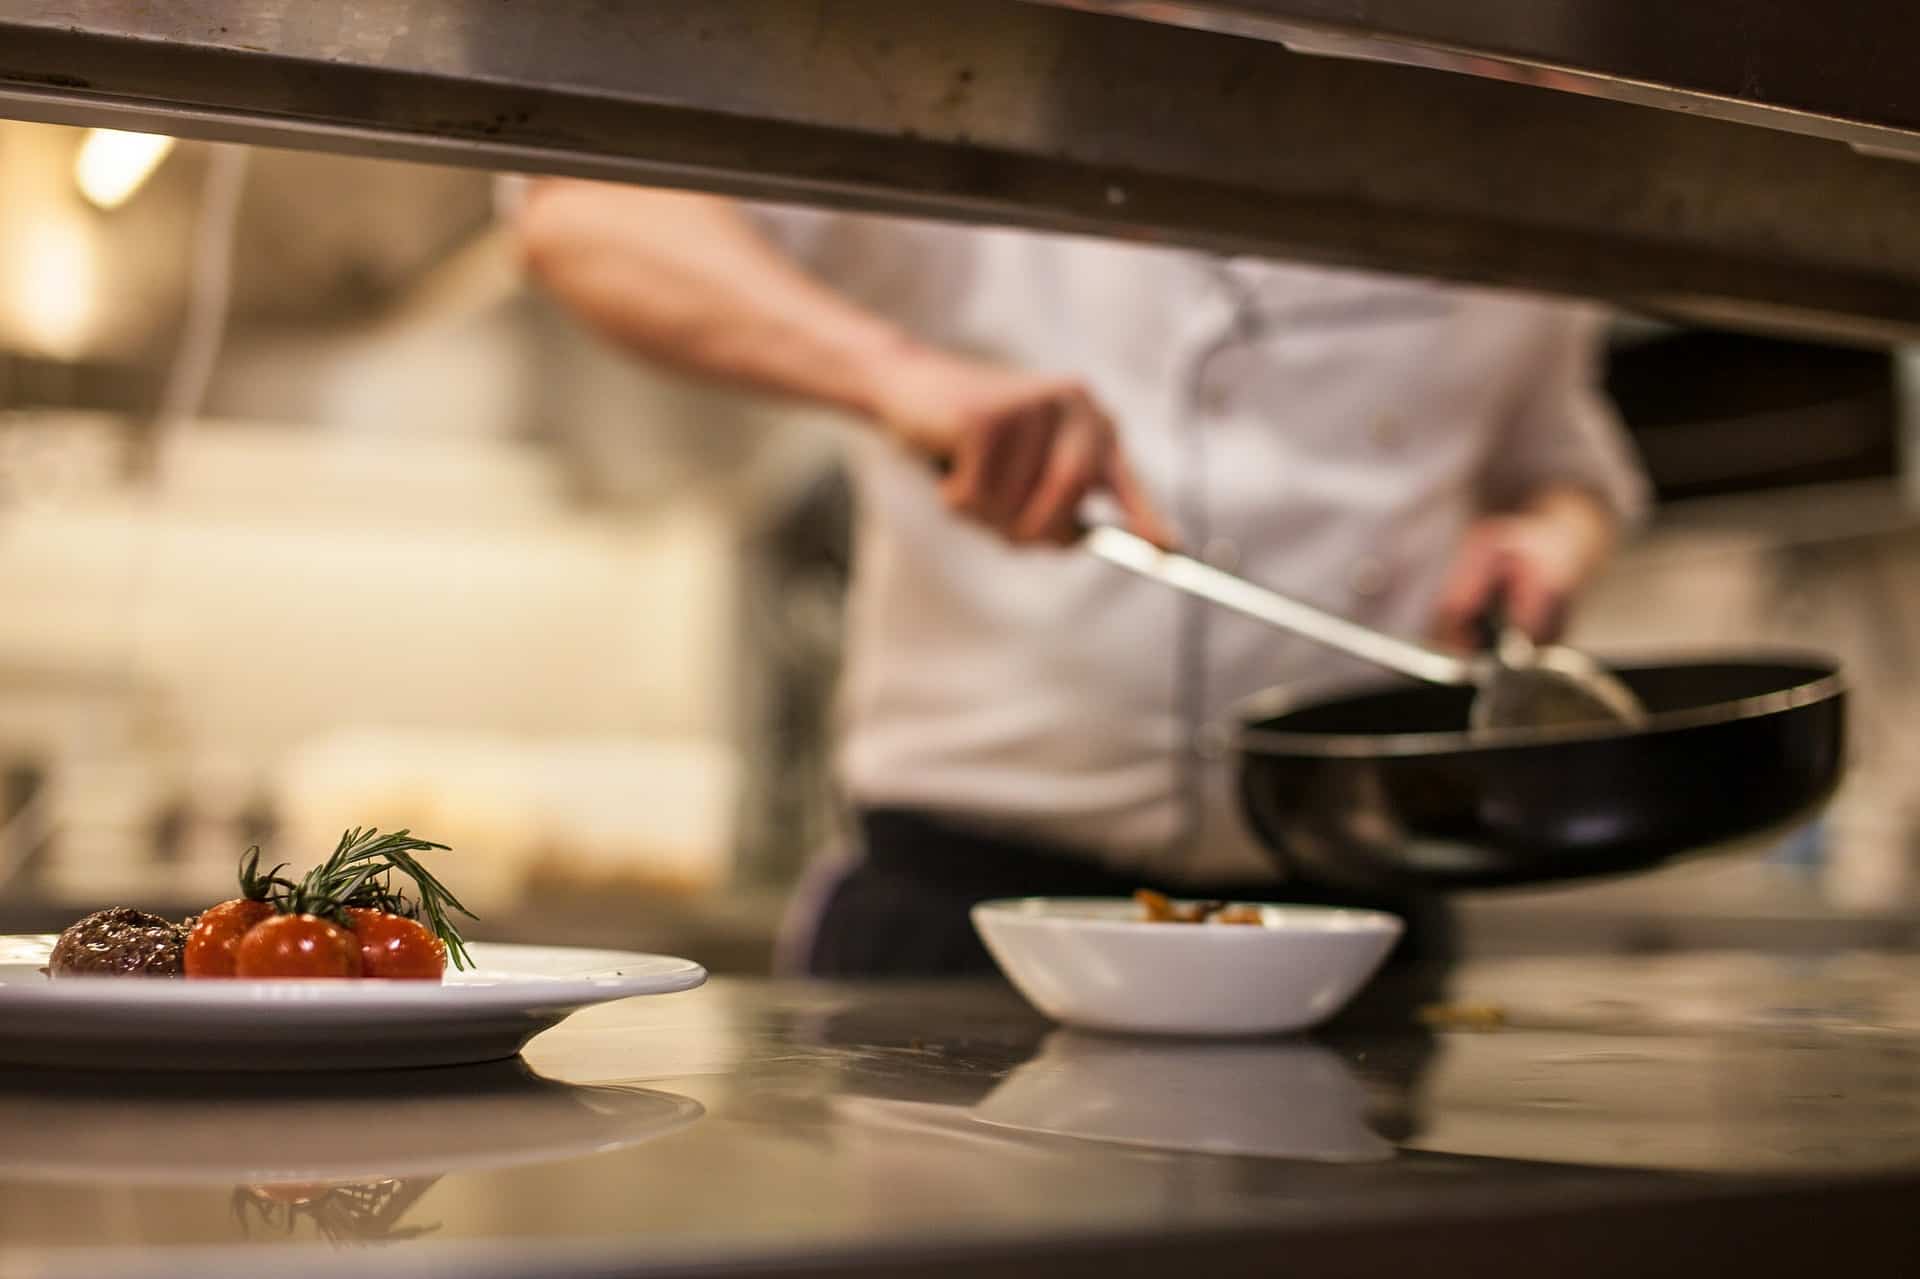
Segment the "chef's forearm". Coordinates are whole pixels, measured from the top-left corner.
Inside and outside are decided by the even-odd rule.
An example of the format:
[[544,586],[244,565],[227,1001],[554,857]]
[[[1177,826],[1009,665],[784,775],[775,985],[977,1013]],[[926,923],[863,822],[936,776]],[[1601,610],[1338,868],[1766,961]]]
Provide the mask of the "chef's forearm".
[[705,377],[837,408],[869,420],[879,417],[880,384],[888,369],[913,351],[913,343],[899,330],[815,282],[766,241],[731,203],[713,197],[551,178],[532,185],[516,225],[527,264],[535,276],[577,315],[608,338],[634,352]]

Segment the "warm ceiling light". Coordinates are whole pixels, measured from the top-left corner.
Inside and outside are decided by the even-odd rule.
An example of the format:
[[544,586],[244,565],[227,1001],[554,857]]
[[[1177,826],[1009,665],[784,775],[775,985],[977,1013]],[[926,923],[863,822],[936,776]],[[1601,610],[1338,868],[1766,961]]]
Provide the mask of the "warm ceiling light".
[[85,218],[71,214],[14,223],[5,237],[0,237],[0,334],[31,351],[57,359],[76,359],[83,351],[93,323],[98,292],[98,264],[93,236]]
[[103,210],[116,209],[133,196],[171,151],[176,140],[167,136],[106,129],[90,129],[83,141],[75,159],[75,179],[80,191],[90,203]]

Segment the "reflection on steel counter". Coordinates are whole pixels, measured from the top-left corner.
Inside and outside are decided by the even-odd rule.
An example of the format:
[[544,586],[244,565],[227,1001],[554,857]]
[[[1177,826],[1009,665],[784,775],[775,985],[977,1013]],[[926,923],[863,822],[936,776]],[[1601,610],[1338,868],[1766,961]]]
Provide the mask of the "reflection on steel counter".
[[244,1238],[255,1239],[257,1223],[260,1236],[294,1238],[304,1225],[325,1242],[337,1245],[403,1241],[434,1233],[440,1224],[407,1223],[406,1217],[417,1202],[437,1181],[437,1177],[360,1182],[247,1184],[234,1188],[233,1211]]
[[1175,1042],[1060,1031],[1050,1035],[1035,1058],[1013,1070],[970,1114],[980,1122],[1013,1130],[1150,1148],[1336,1163],[1366,1163],[1392,1158],[1395,1146],[1367,1124],[1368,1095],[1335,1051],[1302,1037],[1236,1042]]
[[[1019,1097],[999,1096],[1008,1081],[1060,1067],[1104,1079],[1130,1054],[1162,1054],[1172,1061],[1195,1049],[1195,1042],[1118,1037],[1108,1041],[1120,1062],[1092,1046],[1102,1037],[1058,1030],[996,983],[975,985],[965,998],[950,984],[889,983],[887,989],[910,1000],[916,988],[937,996],[944,1015],[936,1030],[902,1019],[894,1000],[836,1001],[822,1008],[782,1014],[775,1020],[780,1037],[828,1049],[833,1092],[886,1102],[940,1104],[968,1108],[981,1117],[1020,1115]],[[1283,1058],[1289,1069],[1275,1075],[1254,1071],[1267,1106],[1290,1107],[1300,1100],[1278,1085],[1284,1078],[1306,1084],[1322,1102],[1331,1097],[1357,1109],[1337,1131],[1266,1126],[1252,1115],[1235,1151],[1192,1141],[1182,1148],[1226,1153],[1302,1156],[1301,1146],[1323,1140],[1320,1156],[1339,1162],[1379,1153],[1362,1135],[1368,1131],[1396,1145],[1416,1138],[1423,1128],[1419,1107],[1423,1078],[1438,1049],[1438,1038],[1419,1018],[1419,1010],[1446,997],[1453,965],[1437,961],[1390,970],[1378,976],[1339,1016],[1312,1037],[1340,1054],[1339,1070],[1330,1074],[1313,1051]],[[1162,1124],[1087,1113],[1051,1124],[1057,1129],[1103,1130],[1110,1140],[1165,1147],[1182,1146]],[[1272,1041],[1223,1045],[1241,1068],[1257,1060]],[[1163,1105],[1167,1100],[1133,1095],[1109,1099],[1116,1105]],[[1211,1079],[1211,1067],[1201,1064],[1186,1083]],[[1178,1070],[1160,1086],[1176,1090]],[[1347,1094],[1349,1072],[1359,1098]]]
[[[1908,1256],[1920,1169],[1920,1111],[1912,1105],[1911,1066],[1920,1043],[1920,966],[1911,954],[1781,959],[1753,953],[1644,960],[1593,958],[1467,964],[1454,977],[1458,1001],[1506,1006],[1508,1025],[1491,1033],[1446,1034],[1422,1070],[1410,1071],[1408,1009],[1353,1010],[1316,1041],[1362,1084],[1375,1108],[1397,1079],[1417,1079],[1421,1129],[1392,1160],[1346,1165],[1123,1146],[984,1126],[970,1112],[1041,1050],[1049,1029],[1010,992],[984,982],[919,985],[722,982],[701,994],[592,1009],[533,1044],[529,1064],[547,1080],[485,1086],[484,1071],[458,1072],[464,1116],[449,1113],[438,1094],[454,1071],[332,1078],[354,1101],[278,1092],[278,1136],[393,1142],[536,1142],[546,1096],[606,1098],[589,1080],[645,1081],[641,1096],[669,1093],[704,1107],[707,1118],[638,1144],[554,1152],[511,1166],[449,1166],[407,1220],[441,1229],[357,1259],[425,1274],[719,1274],[745,1279],[910,1273],[930,1279],[976,1275],[1273,1274],[1277,1257],[1299,1274],[1419,1275],[1434,1279],[1518,1279],[1552,1256],[1559,1279],[1716,1275],[1800,1279],[1836,1257]],[[9,1142],[32,1140],[38,1157],[65,1132],[111,1132],[118,1156],[147,1165],[54,1181],[48,1158],[0,1178],[0,1231],[9,1268],[33,1274],[150,1275],[188,1250],[250,1275],[355,1261],[262,1239],[240,1243],[231,1207],[233,1185],[277,1183],[286,1168],[202,1182],[168,1143],[179,1100],[0,1073]],[[359,1182],[427,1175],[379,1160],[322,1179]],[[250,1153],[276,1163],[304,1145],[289,1139]],[[198,1150],[227,1141],[202,1114]],[[1270,1107],[1289,1104],[1288,1081],[1274,1078]]]
[[[260,1189],[255,1197],[283,1204],[337,1187],[372,1187],[398,1182],[427,1183],[450,1174],[507,1168],[603,1153],[651,1141],[695,1123],[706,1113],[698,1101],[656,1089],[605,1085],[580,1086],[548,1079],[516,1059],[473,1066],[270,1075],[190,1072],[144,1074],[133,1093],[123,1072],[0,1068],[0,1127],[10,1135],[0,1154],[0,1178],[38,1183]],[[124,1114],[137,1110],[139,1122],[101,1123],[101,1115]]]

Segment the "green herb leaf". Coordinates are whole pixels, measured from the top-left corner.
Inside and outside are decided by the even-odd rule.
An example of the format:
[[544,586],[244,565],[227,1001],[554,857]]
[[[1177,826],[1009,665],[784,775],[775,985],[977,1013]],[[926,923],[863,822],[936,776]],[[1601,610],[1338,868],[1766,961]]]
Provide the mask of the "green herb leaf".
[[[376,828],[347,829],[329,859],[309,871],[297,884],[278,875],[279,865],[263,877],[257,873],[259,849],[251,849],[240,867],[243,893],[254,900],[269,900],[279,912],[313,914],[346,926],[349,906],[382,910],[420,920],[443,944],[456,969],[467,969],[472,962],[451,913],[475,917],[413,854],[429,851],[451,851],[448,845],[414,838],[406,828],[383,836]],[[413,882],[412,897],[392,887],[395,873]]]

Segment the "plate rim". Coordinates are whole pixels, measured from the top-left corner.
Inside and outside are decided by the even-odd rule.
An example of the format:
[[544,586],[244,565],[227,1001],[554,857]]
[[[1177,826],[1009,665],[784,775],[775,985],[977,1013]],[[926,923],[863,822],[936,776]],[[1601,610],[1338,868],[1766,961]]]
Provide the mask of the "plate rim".
[[[679,956],[603,948],[502,943],[473,943],[477,961],[494,955],[510,961],[515,951],[576,952],[595,961],[576,974],[499,981],[459,979],[441,983],[419,982],[334,981],[309,979],[195,981],[112,977],[86,977],[39,981],[0,980],[0,1009],[130,1010],[223,1011],[266,1004],[333,1014],[443,1011],[454,1017],[472,1013],[577,1007],[631,997],[682,992],[703,986],[710,975],[703,965]],[[52,934],[0,934],[0,944],[50,942]],[[622,963],[655,971],[632,975],[616,971]],[[476,971],[497,971],[503,965],[498,961],[481,963]]]
[[[1256,925],[1225,925],[1209,923],[1185,926],[1121,915],[1120,910],[1139,910],[1132,898],[1105,896],[1032,895],[987,899],[972,906],[969,913],[976,926],[985,921],[1040,927],[1054,927],[1144,936],[1233,938],[1236,944],[1248,944],[1254,939],[1321,937],[1399,937],[1405,930],[1405,920],[1397,914],[1374,908],[1279,902],[1231,902],[1273,913],[1277,920]],[[1114,914],[1053,912],[1050,907],[1098,907]]]

